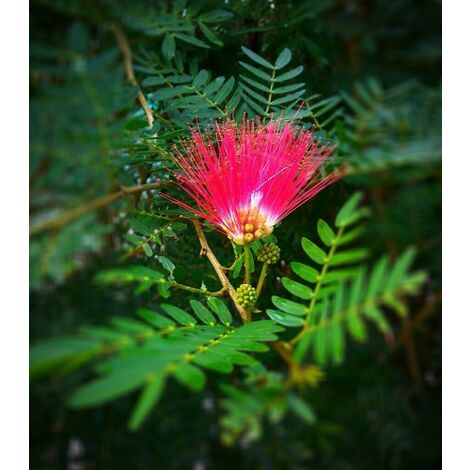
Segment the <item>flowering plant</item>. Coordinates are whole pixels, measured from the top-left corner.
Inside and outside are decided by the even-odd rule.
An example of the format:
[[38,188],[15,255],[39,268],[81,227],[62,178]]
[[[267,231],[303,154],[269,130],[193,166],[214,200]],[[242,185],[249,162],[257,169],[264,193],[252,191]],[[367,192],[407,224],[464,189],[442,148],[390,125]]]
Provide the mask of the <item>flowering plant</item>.
[[[31,281],[33,300],[31,362],[32,389],[41,438],[46,414],[51,413],[49,436],[61,435],[67,449],[83,446],[87,458],[100,436],[106,436],[96,467],[154,468],[154,460],[147,461],[147,449],[168,450],[168,468],[200,467],[194,455],[215,468],[226,468],[227,459],[213,463],[213,455],[248,455],[240,467],[296,468],[299,441],[315,456],[324,454],[327,468],[331,410],[346,416],[360,383],[382,381],[368,379],[370,371],[403,344],[415,375],[410,329],[428,315],[427,304],[412,316],[427,275],[412,268],[418,239],[432,249],[436,237],[418,236],[425,222],[434,221],[421,185],[435,177],[436,127],[425,125],[437,95],[422,87],[400,86],[385,88],[373,77],[350,88],[347,74],[324,75],[334,62],[322,61],[316,55],[331,31],[310,43],[310,32],[291,50],[278,42],[268,20],[254,22],[246,2],[229,1],[229,10],[210,10],[200,2],[156,2],[153,10],[141,11],[138,2],[128,2],[126,12],[101,25],[108,8],[100,7],[90,31],[73,21],[64,46],[60,27],[56,47],[46,53],[43,46],[33,48],[34,118],[33,166],[31,208]],[[291,433],[298,433],[288,459],[250,461],[249,449],[275,449]],[[247,17],[241,37],[225,30],[225,22],[247,10]],[[121,449],[109,448],[108,441],[134,445],[140,457],[121,463]],[[406,166],[410,176],[395,194],[386,175],[400,174]],[[35,455],[69,454],[52,444]],[[400,219],[388,206],[391,198],[409,218]],[[309,3],[292,21],[312,16]],[[361,43],[354,33],[348,50],[355,51]],[[283,10],[282,2],[268,2],[269,11]],[[394,238],[407,223],[412,227],[404,238]],[[285,11],[295,12],[294,3],[286,2]],[[118,463],[107,461],[108,454],[118,455]],[[101,50],[105,35],[111,47]],[[127,428],[119,424],[125,410]],[[55,467],[50,461],[35,467]],[[342,387],[348,373],[350,388]],[[85,37],[99,31],[90,43]],[[65,10],[52,8],[55,17]],[[101,406],[119,399],[119,405]],[[180,435],[173,439],[176,424]]]
[[296,129],[291,122],[271,121],[266,124],[244,119],[239,127],[233,120],[216,125],[213,141],[209,132],[203,133],[191,128],[191,139],[183,143],[184,154],[177,150],[175,159],[180,171],[177,175],[178,185],[194,199],[199,209],[194,209],[182,202],[172,199],[179,205],[214,224],[216,228],[237,244],[244,245],[272,234],[274,225],[338,178],[338,171],[323,177],[318,176],[320,167],[332,152],[333,147],[319,144],[308,131]]

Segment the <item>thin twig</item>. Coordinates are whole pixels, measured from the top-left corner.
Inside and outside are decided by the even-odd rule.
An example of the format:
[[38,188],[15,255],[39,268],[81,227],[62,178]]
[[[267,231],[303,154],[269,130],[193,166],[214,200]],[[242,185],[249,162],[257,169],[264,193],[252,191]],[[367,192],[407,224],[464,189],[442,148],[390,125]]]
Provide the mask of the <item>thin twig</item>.
[[227,290],[226,287],[223,287],[217,291],[209,291],[181,284],[173,280],[170,284],[172,288],[184,290],[189,292],[202,294],[203,295],[215,297],[218,296],[222,296],[225,292]]
[[246,311],[236,302],[236,292],[226,275],[222,267],[209,246],[200,224],[198,220],[192,218],[191,220],[193,224],[201,246],[201,254],[206,256],[212,265],[223,287],[225,287],[242,319],[245,323],[249,321],[249,317]]
[[160,183],[150,183],[131,187],[122,187],[119,191],[102,196],[92,200],[78,207],[63,213],[57,217],[57,218],[40,223],[30,228],[30,236],[38,234],[45,231],[58,229],[89,212],[95,211],[108,205],[117,200],[127,196],[137,194],[147,190],[156,189],[160,186]]
[[132,53],[129,44],[125,35],[121,28],[117,24],[113,23],[111,28],[115,36],[119,48],[123,56],[124,66],[127,79],[132,85],[138,89],[137,98],[146,115],[149,126],[151,128],[153,127],[154,119],[153,113],[148,104],[144,95],[141,91],[134,73],[132,58]]

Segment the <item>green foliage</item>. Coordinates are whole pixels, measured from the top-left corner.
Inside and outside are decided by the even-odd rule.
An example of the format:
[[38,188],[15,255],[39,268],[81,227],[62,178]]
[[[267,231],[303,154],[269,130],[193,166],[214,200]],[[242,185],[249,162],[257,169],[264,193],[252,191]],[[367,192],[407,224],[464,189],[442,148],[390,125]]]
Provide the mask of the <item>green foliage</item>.
[[[31,389],[31,465],[40,469],[74,465],[101,467],[153,468],[156,462],[168,468],[225,467],[231,461],[244,468],[434,468],[440,450],[427,444],[439,441],[440,323],[438,316],[440,284],[440,182],[441,130],[440,9],[437,3],[424,8],[416,2],[311,2],[197,1],[90,3],[56,0],[32,2],[30,55],[31,373],[34,380]],[[311,130],[322,144],[334,145],[333,167],[345,163],[346,177],[276,227],[275,235],[251,244],[248,269],[253,287],[263,268],[266,278],[249,324],[240,326],[238,312],[229,309],[228,296],[200,249],[184,210],[161,198],[160,191],[181,199],[183,193],[171,184],[174,148],[189,136],[188,124],[211,130],[216,120],[230,117],[239,122],[245,114],[266,121],[271,117],[298,118],[297,125]],[[245,273],[243,251],[204,226],[204,231],[229,280],[237,287]],[[150,183],[154,189],[120,196],[105,205],[94,204],[122,189]],[[281,248],[282,258],[262,268],[263,250],[273,242]],[[362,207],[356,194],[335,214],[336,210],[359,186],[369,207]],[[71,457],[75,435],[84,449],[83,456]],[[128,45],[134,78],[130,77],[122,39]],[[334,363],[317,389],[322,367]],[[65,403],[88,410],[67,412]],[[122,423],[123,409],[128,416],[129,434]],[[428,275],[424,291],[424,267]],[[137,310],[138,318],[126,315]]]
[[287,48],[282,51],[273,64],[246,47],[242,47],[243,53],[252,61],[256,63],[256,66],[240,60],[240,64],[248,73],[248,75],[240,75],[241,81],[240,86],[243,91],[242,96],[244,100],[249,106],[253,115],[263,116],[268,119],[272,114],[275,118],[282,112],[284,118],[288,118],[293,114],[286,111],[293,108],[300,98],[305,92],[304,83],[285,83],[301,74],[303,70],[302,66],[297,67],[287,71],[283,70],[290,63],[292,56],[291,51]]
[[221,386],[225,396],[222,401],[222,408],[226,411],[220,421],[222,432],[221,439],[227,445],[231,445],[240,440],[249,443],[260,439],[262,435],[263,421],[267,420],[269,424],[274,425],[284,418],[288,411],[309,425],[313,424],[316,419],[315,414],[305,400],[296,393],[287,389],[284,385],[282,376],[278,373],[268,371],[259,365],[255,365],[245,369],[246,375],[242,388],[225,384]]
[[[201,48],[208,48],[212,45],[223,46],[223,42],[218,37],[212,28],[219,23],[232,19],[233,14],[226,10],[211,10],[200,14],[197,7],[187,4],[183,1],[173,3],[169,9],[163,4],[156,8],[136,10],[130,15],[123,18],[127,26],[149,36],[163,37],[161,45],[161,53],[166,59],[170,60],[175,56],[176,46],[187,44]],[[200,29],[204,39],[200,38],[196,33],[196,28]]]
[[79,408],[99,405],[139,389],[141,393],[129,422],[129,429],[137,430],[157,402],[170,376],[191,390],[198,391],[205,387],[206,377],[203,369],[224,373],[232,372],[234,365],[249,366],[258,363],[249,353],[267,351],[267,347],[264,342],[277,340],[276,334],[284,329],[269,320],[261,320],[237,327],[231,325],[230,313],[218,299],[210,298],[208,304],[222,323],[216,322],[215,318],[202,303],[191,301],[191,307],[203,324],[199,324],[197,319],[187,312],[171,304],[160,304],[161,309],[168,315],[163,315],[148,309],[141,309],[137,312],[141,320],[122,317],[114,317],[107,326],[84,326],[78,335],[47,340],[32,346],[30,359],[31,375],[36,376],[48,373],[63,374],[87,363],[98,362],[96,369],[98,377],[79,388],[70,398],[70,405]]
[[337,122],[337,129],[341,144],[341,151],[346,154],[353,151],[355,156],[350,163],[356,173],[364,173],[412,164],[426,165],[441,160],[440,97],[433,91],[421,86],[413,81],[407,82],[385,89],[381,85],[376,79],[371,78],[363,82],[356,82],[352,93],[343,92],[342,97],[353,114],[347,114],[343,123]]
[[326,251],[309,239],[302,238],[302,247],[307,256],[318,266],[314,267],[297,261],[291,263],[292,272],[312,286],[285,277],[281,280],[284,288],[294,296],[310,302],[306,304],[276,296],[272,296],[272,302],[278,310],[268,309],[267,313],[271,319],[286,327],[302,327],[301,331],[294,339],[295,348],[294,357],[298,362],[304,360],[308,352],[312,352],[316,362],[321,365],[325,365],[329,362],[340,363],[344,360],[346,331],[355,341],[364,342],[366,338],[366,320],[374,323],[377,328],[385,334],[390,332],[390,326],[384,311],[385,307],[401,316],[407,315],[407,308],[403,298],[417,293],[427,276],[422,272],[409,272],[416,251],[410,248],[393,264],[384,256],[375,265],[368,276],[366,266],[360,263],[368,256],[368,250],[363,248],[344,248],[344,246],[356,240],[363,231],[363,226],[357,224],[369,212],[363,208],[359,207],[360,193],[355,193],[340,209],[335,220],[336,233],[324,220],[320,219],[317,225],[318,236],[329,249]]

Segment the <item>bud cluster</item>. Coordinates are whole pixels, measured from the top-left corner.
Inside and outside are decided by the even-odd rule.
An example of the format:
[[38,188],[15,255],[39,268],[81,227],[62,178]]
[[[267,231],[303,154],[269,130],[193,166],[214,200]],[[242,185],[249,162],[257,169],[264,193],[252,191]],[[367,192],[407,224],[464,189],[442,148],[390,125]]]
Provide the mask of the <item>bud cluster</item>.
[[243,307],[250,307],[254,305],[256,298],[256,292],[255,288],[248,284],[241,284],[236,291],[236,297],[237,303]]
[[258,260],[264,263],[270,264],[274,264],[278,262],[280,258],[280,250],[279,246],[274,243],[266,243],[259,251],[257,257]]

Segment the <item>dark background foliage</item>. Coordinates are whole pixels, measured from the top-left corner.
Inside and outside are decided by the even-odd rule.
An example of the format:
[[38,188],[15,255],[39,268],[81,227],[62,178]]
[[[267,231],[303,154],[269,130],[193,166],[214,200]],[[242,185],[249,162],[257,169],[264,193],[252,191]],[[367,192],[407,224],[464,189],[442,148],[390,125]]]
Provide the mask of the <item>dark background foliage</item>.
[[[440,162],[441,6],[439,1],[396,0],[238,1],[164,2],[32,0],[30,10],[31,182],[30,209],[33,227],[124,185],[140,184],[166,178],[161,165],[146,160],[149,148],[135,139],[132,121],[146,119],[135,100],[135,90],[126,79],[113,27],[117,23],[126,34],[134,55],[136,77],[147,94],[155,91],[145,87],[149,67],[159,68],[164,32],[152,34],[163,11],[187,11],[196,18],[216,9],[230,12],[222,23],[207,22],[223,47],[196,20],[193,35],[211,48],[176,39],[186,71],[193,58],[214,76],[237,77],[243,72],[238,61],[247,61],[239,46],[244,46],[273,61],[286,46],[293,52],[293,65],[302,65],[307,95],[338,96],[338,101],[318,118],[323,137],[337,143],[337,160],[347,160],[357,170],[288,217],[276,232],[284,256],[267,287],[270,295],[280,291],[280,276],[289,275],[289,262],[304,257],[299,248],[300,237],[314,233],[314,222],[320,217],[330,221],[352,192],[361,189],[372,212],[366,243],[376,255],[386,251],[393,257],[410,244],[418,248],[417,266],[428,271],[429,278],[421,294],[411,300],[410,319],[395,322],[393,338],[372,333],[366,345],[349,344],[345,363],[326,369],[326,381],[306,395],[318,418],[313,427],[290,415],[278,424],[265,425],[258,441],[241,440],[229,448],[220,442],[220,377],[210,375],[206,390],[194,394],[171,382],[156,409],[137,433],[129,433],[124,425],[134,398],[124,398],[102,407],[78,411],[67,408],[64,400],[88,372],[79,371],[63,379],[45,378],[31,384],[31,468],[149,469],[224,468],[428,469],[440,467],[441,361],[440,279],[441,273],[441,171]],[[129,216],[142,209],[142,202],[129,197],[64,225],[32,235],[30,251],[31,298],[30,341],[76,331],[79,325],[104,322],[110,315],[127,315],[154,300],[150,293],[134,296],[132,287],[100,286],[93,280],[99,271],[116,266],[128,250],[123,240]],[[197,285],[204,279],[210,289],[217,289],[217,280],[206,277],[207,265],[200,259],[197,241],[191,233],[164,233],[152,249],[175,262],[177,278]],[[163,132],[183,128],[185,117],[169,114],[160,123]],[[157,212],[169,206],[156,195],[144,201],[146,209]],[[227,245],[218,234],[208,235],[221,258]],[[138,252],[126,259],[146,264],[145,254]],[[155,153],[167,151],[171,142],[162,141]],[[185,297],[178,291],[172,295],[172,304]],[[271,352],[267,362],[279,361]],[[338,113],[323,125],[321,120]]]

